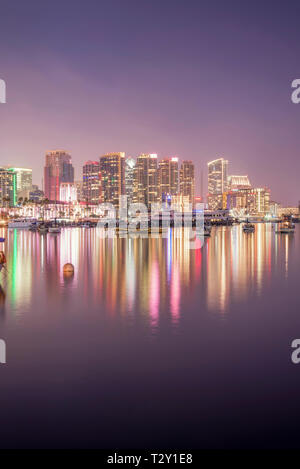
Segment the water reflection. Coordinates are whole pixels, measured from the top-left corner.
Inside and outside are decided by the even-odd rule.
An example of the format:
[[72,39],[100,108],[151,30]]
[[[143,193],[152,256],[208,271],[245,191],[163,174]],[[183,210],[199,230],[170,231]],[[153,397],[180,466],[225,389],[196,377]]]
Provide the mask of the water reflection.
[[[1,286],[0,305],[2,312],[5,301],[8,310],[19,316],[27,314],[41,314],[41,303],[45,305],[44,310],[50,310],[62,314],[80,310],[84,314],[96,314],[130,319],[156,329],[165,324],[177,327],[187,310],[204,310],[224,315],[232,302],[248,300],[253,295],[259,295],[270,284],[272,276],[283,273],[287,278],[293,251],[299,248],[295,241],[298,236],[298,230],[294,236],[276,235],[272,225],[257,224],[255,234],[244,234],[240,226],[214,228],[210,238],[206,240],[202,249],[190,249],[189,236],[175,234],[171,229],[167,238],[131,239],[118,238],[112,239],[100,239],[95,229],[64,229],[60,235],[43,235],[20,230],[0,230],[0,236],[6,237],[5,249],[7,257],[8,275],[6,289],[7,299]],[[63,274],[63,264],[71,262],[76,270],[70,277]]]

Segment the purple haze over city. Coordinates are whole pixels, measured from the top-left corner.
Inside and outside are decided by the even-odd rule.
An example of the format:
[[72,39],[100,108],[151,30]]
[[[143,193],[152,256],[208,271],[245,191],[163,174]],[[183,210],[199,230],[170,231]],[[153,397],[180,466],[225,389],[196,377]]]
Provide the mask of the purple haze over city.
[[78,1],[2,1],[0,5],[1,26],[0,33],[0,77],[7,83],[7,105],[0,105],[0,165],[10,164],[33,168],[33,182],[41,184],[45,154],[47,150],[61,148],[71,152],[77,179],[81,177],[81,166],[87,160],[96,158],[108,151],[123,151],[132,156],[145,152],[158,153],[159,157],[176,155],[181,159],[191,159],[197,164],[196,194],[200,194],[200,170],[204,170],[205,192],[207,161],[223,156],[230,161],[229,174],[248,174],[253,185],[271,187],[271,199],[284,203],[296,205],[300,196],[298,179],[300,170],[299,149],[300,106],[291,102],[291,81],[300,77],[300,6],[298,2],[268,1],[183,1],[174,0]]

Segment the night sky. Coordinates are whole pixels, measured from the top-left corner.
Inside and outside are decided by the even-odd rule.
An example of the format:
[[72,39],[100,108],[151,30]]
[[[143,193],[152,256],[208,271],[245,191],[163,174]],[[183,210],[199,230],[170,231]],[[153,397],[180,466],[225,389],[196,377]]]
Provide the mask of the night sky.
[[143,152],[158,153],[160,157],[177,155],[180,159],[193,159],[197,168],[197,183],[196,194],[200,193],[200,168],[204,169],[205,181],[207,161],[222,156],[230,161],[229,174],[241,173],[248,174],[253,185],[271,187],[272,199],[295,206],[300,198],[299,175],[300,106],[291,102],[291,81],[300,77],[300,3],[292,1],[247,1],[140,0],[80,1],[0,0],[0,77],[7,83],[7,105],[0,105],[0,165],[8,164],[33,167],[35,182],[41,184],[45,150],[63,148],[71,153],[76,170],[76,178],[80,178],[82,162],[110,151],[124,151],[133,156]]

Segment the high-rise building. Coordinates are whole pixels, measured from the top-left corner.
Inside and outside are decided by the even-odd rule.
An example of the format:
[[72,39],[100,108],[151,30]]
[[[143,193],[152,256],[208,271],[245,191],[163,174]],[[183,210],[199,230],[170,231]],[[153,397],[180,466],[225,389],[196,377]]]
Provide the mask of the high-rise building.
[[31,191],[32,187],[32,169],[15,167],[9,167],[9,170],[14,172],[16,175],[16,186],[17,198],[21,197],[25,198],[25,197],[29,198],[29,192]]
[[159,194],[160,201],[166,201],[169,195],[171,197],[178,194],[178,160],[177,156],[172,158],[166,158],[160,161],[159,164],[158,176]]
[[253,189],[249,188],[240,188],[231,190],[226,193],[226,200],[224,208],[234,210],[242,214],[246,213],[247,214],[253,213],[255,208],[255,198],[254,194]]
[[119,198],[121,195],[125,195],[125,152],[118,152],[116,153],[109,153],[104,155],[100,157],[101,186],[102,194],[102,202],[114,204],[117,208],[119,205]]
[[260,215],[264,215],[268,213],[270,209],[270,190],[267,188],[256,188],[252,191],[254,191],[255,199],[255,213]]
[[45,197],[52,201],[60,201],[60,184],[64,182],[74,183],[74,169],[72,163],[71,156],[66,152],[62,150],[55,150],[47,153],[45,160],[44,177],[45,193]]
[[125,161],[125,193],[127,196],[127,203],[129,204],[132,202],[133,198],[134,176],[134,172],[136,164],[136,160],[130,157],[127,157]]
[[17,201],[16,177],[16,173],[14,171],[5,169],[6,168],[0,168],[0,206],[4,207],[7,206],[15,206]]
[[98,161],[87,161],[83,167],[83,200],[89,203],[98,204],[101,202],[101,183],[100,162]]
[[77,202],[77,189],[75,183],[61,183],[60,188],[60,201],[69,203],[73,202]]
[[180,194],[185,197],[189,197],[188,198],[189,203],[194,203],[195,191],[195,172],[194,165],[192,161],[183,161],[181,165],[180,172]]
[[186,206],[187,207],[189,208],[190,200],[190,198],[191,197],[180,194],[178,195],[176,195],[172,196],[171,202],[171,206],[173,210],[180,212],[187,210]]
[[[272,217],[276,217],[278,216],[278,212],[280,208],[280,204],[275,201],[270,201],[269,204],[269,212]],[[299,212],[298,210],[298,214],[299,216]]]
[[214,210],[223,208],[223,194],[227,191],[228,187],[228,161],[223,158],[219,158],[208,163],[208,203],[209,209]]
[[229,176],[228,177],[228,190],[236,190],[248,188],[252,188],[251,187],[250,181],[247,175],[231,175]]
[[270,190],[266,188],[253,188],[249,187],[229,191],[224,194],[223,201],[224,199],[223,208],[234,210],[238,213],[246,215],[254,215],[263,216],[270,212]]
[[133,198],[133,202],[138,203],[143,203],[149,208],[151,204],[157,202],[158,196],[158,181],[157,158],[157,154],[142,154],[137,157],[137,160],[134,172],[134,183]]

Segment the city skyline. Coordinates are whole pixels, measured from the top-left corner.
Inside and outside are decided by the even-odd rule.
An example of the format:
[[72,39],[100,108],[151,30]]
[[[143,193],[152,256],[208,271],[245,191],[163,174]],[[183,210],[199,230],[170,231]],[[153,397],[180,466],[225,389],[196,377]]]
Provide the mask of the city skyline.
[[208,194],[203,198],[195,195],[195,166],[191,160],[183,160],[180,165],[177,157],[164,158],[159,160],[157,154],[139,154],[136,159],[126,156],[124,152],[118,152],[108,153],[100,156],[98,161],[87,161],[82,166],[82,176],[80,180],[75,180],[71,154],[63,150],[52,150],[45,153],[45,191],[40,191],[37,186],[32,185],[32,170],[19,168],[2,168],[4,172],[0,173],[0,204],[4,207],[8,205],[12,207],[29,203],[54,203],[58,202],[99,206],[103,203],[109,203],[119,209],[121,196],[126,195],[129,204],[134,203],[142,204],[150,210],[153,204],[159,203],[163,206],[172,206],[174,210],[181,211],[186,204],[195,209],[197,203],[203,202],[210,211],[226,211],[234,217],[255,215],[268,220],[278,216],[278,208],[283,208],[281,204],[271,198],[271,190],[266,185],[259,187],[251,184],[248,175],[238,175],[228,174],[229,161],[221,158],[208,162]]
[[[85,162],[79,161],[74,165],[73,154],[68,150],[62,149],[60,150],[50,150],[45,153],[47,154],[53,152],[64,152],[72,157],[72,165],[74,169],[74,181],[81,180],[82,182],[83,172],[83,167],[89,163],[94,163],[95,158],[98,158],[98,162],[103,155],[111,153],[120,153],[124,154],[125,158],[137,161],[141,155],[149,154],[153,154],[157,155],[158,161],[159,163],[165,160],[175,160],[183,162],[191,161],[195,166],[195,184],[194,193],[196,197],[202,196],[205,201],[208,197],[210,192],[209,185],[209,170],[206,170],[210,161],[205,161],[198,171],[197,161],[180,158],[179,156],[169,156],[171,155],[161,156],[156,153],[148,153],[140,152],[136,155],[126,153],[125,151],[109,152],[104,153],[97,156],[92,160],[92,158],[88,159]],[[41,167],[33,166],[32,171],[32,178],[33,184],[38,186],[41,188],[45,186],[44,161]],[[300,194],[299,198],[291,201],[289,204],[284,196],[281,199],[277,199],[274,195],[273,199],[280,204],[286,206],[294,206],[298,204],[300,199]],[[9,168],[17,167],[13,163],[9,164],[6,162],[0,165],[0,167],[5,167]],[[205,174],[205,185],[203,189],[203,194],[201,194],[202,183],[201,179],[201,175]],[[271,187],[267,180],[260,184],[256,184],[256,186],[265,187]],[[240,171],[234,170],[232,174],[228,170],[228,178],[238,173],[242,174],[244,172]],[[253,167],[249,169],[251,170],[247,172],[246,176],[253,180],[252,171]],[[223,159],[223,156],[218,156],[211,162]],[[23,166],[19,165],[22,169],[26,169],[29,165],[24,164]],[[272,194],[277,194],[276,186],[274,190],[272,187]],[[232,166],[232,162],[226,158],[227,163]],[[42,172],[41,178],[39,181],[37,174],[41,174]],[[256,178],[260,180],[262,178]]]
[[[82,160],[91,160],[114,149],[133,155],[143,152],[177,156],[183,160],[193,160],[196,166],[196,194],[200,189],[200,172],[202,168],[206,182],[206,162],[220,156],[230,160],[237,174],[246,174],[260,186],[266,181],[273,191],[275,199],[287,205],[298,203],[298,174],[300,169],[298,135],[300,107],[291,102],[291,83],[299,74],[299,47],[297,40],[299,6],[294,1],[285,13],[273,1],[270,19],[268,2],[243,5],[230,1],[231,8],[219,2],[217,8],[191,1],[189,9],[177,1],[150,4],[131,1],[127,4],[115,1],[99,5],[91,1],[83,10],[76,1],[71,10],[66,2],[52,2],[49,6],[30,0],[15,11],[5,7],[5,20],[0,33],[1,76],[7,84],[7,103],[0,106],[1,136],[0,161],[9,161],[16,166],[31,166],[34,172],[34,182],[40,185],[42,176],[41,162],[45,149],[53,147],[69,149],[77,172]],[[56,22],[56,4],[62,18],[71,18],[63,27],[59,23],[53,35],[51,25]],[[116,25],[112,36],[111,25]],[[149,37],[144,30],[152,31]]]
[[[46,168],[47,166],[47,159],[53,155],[55,156],[59,154],[66,155],[70,160],[70,164],[72,168],[72,175],[69,182],[80,182],[84,184],[85,178],[88,178],[86,171],[91,171],[91,167],[97,166],[96,173],[91,172],[93,180],[97,172],[101,173],[100,168],[100,161],[103,156],[120,154],[124,156],[125,162],[129,162],[135,166],[141,157],[146,156],[154,157],[157,161],[157,178],[156,185],[165,185],[160,176],[162,167],[165,163],[172,165],[176,164],[176,168],[177,175],[175,176],[176,182],[172,189],[171,179],[169,181],[169,190],[165,192],[174,195],[177,193],[182,192],[180,178],[180,164],[183,165],[189,163],[195,168],[195,162],[191,160],[185,160],[172,156],[160,156],[156,153],[140,153],[135,156],[128,155],[124,152],[110,152],[98,156],[98,160],[87,160],[81,163],[77,170],[74,165],[72,155],[68,150],[63,149],[47,150],[44,156],[44,159],[46,155]],[[206,162],[206,166],[209,167],[216,162],[223,161],[226,163],[226,175],[224,176],[225,186],[219,191],[216,192],[220,194],[230,189],[230,180],[238,178],[242,180],[246,179],[249,186],[251,186],[249,179],[249,175],[237,175],[237,171],[227,171],[231,162],[221,157],[214,160]],[[34,174],[32,168],[27,168],[23,167],[17,168],[10,164],[0,165],[0,168],[18,171],[30,172],[33,185],[38,187],[45,188],[45,160],[43,166],[43,175],[39,184]],[[210,187],[210,170],[208,169],[207,174],[207,190],[201,193],[202,180],[197,192],[197,187],[193,187],[192,191],[193,197],[199,197],[203,195],[203,199],[208,200],[210,193],[214,193]],[[122,191],[127,194],[126,182]],[[57,189],[59,193],[59,185],[63,182],[68,182],[63,179],[58,185]],[[271,187],[266,182],[261,187]],[[193,178],[197,181],[197,174],[193,173]],[[126,180],[126,168],[124,168],[124,177]],[[201,170],[202,175],[203,177],[203,170]],[[172,178],[170,173],[169,179]]]

